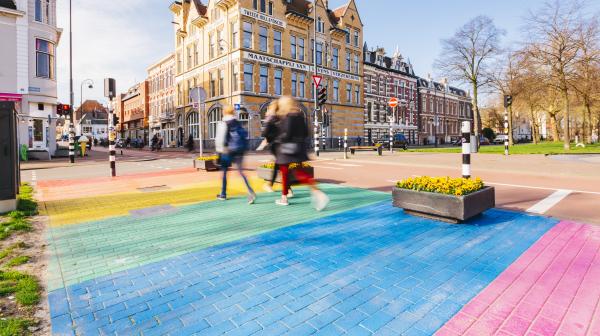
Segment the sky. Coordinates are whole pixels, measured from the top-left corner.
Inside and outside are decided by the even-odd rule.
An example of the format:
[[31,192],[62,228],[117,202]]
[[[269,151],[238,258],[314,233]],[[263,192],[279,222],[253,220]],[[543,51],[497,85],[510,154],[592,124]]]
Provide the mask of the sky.
[[[74,0],[73,5],[73,69],[75,106],[79,105],[82,80],[93,79],[94,89],[89,89],[86,84],[83,90],[83,100],[94,99],[106,103],[103,93],[103,79],[108,76],[116,79],[118,92],[123,92],[146,77],[146,68],[168,54],[174,48],[172,20],[172,15],[168,7],[172,1],[158,0]],[[391,55],[398,46],[402,55],[410,60],[417,75],[424,77],[431,73],[434,78],[440,76],[432,67],[440,52],[440,41],[451,36],[461,26],[473,17],[480,15],[490,16],[498,27],[504,29],[507,33],[503,40],[504,45],[521,43],[524,20],[530,11],[540,6],[546,0],[428,0],[412,1],[390,0],[355,0],[365,27],[364,37],[369,47],[384,47]],[[67,104],[69,100],[69,37],[68,0],[58,1],[58,24],[64,31],[57,50],[58,90],[59,101]],[[600,11],[600,1],[589,1],[590,11]],[[331,9],[344,4],[348,0],[330,0]],[[461,87],[458,82],[450,85]]]

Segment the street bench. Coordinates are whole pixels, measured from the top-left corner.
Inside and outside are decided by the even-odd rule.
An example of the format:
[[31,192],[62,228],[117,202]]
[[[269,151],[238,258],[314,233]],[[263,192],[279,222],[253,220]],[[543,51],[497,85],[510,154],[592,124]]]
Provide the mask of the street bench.
[[353,156],[354,155],[356,151],[377,151],[379,156],[381,156],[383,151],[381,146],[351,146],[350,148],[349,146],[350,152]]

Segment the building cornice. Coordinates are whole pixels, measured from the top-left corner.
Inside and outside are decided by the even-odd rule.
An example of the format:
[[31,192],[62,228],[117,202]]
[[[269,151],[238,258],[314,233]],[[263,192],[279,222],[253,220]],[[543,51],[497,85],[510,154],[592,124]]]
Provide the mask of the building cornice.
[[17,17],[22,17],[26,15],[26,14],[24,11],[12,9],[4,7],[0,7],[0,15],[3,15]]

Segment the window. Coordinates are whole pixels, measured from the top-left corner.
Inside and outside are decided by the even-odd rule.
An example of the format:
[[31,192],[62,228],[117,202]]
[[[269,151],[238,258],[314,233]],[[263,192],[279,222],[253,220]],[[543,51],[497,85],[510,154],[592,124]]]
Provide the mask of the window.
[[338,102],[339,100],[339,80],[334,80],[333,83],[333,101]]
[[215,37],[212,33],[210,36],[209,34],[209,58],[211,59],[215,57]]
[[317,65],[322,65],[323,57],[323,46],[321,43],[317,43],[316,46],[316,61]]
[[359,45],[359,34],[358,30],[354,30],[354,46],[358,47]]
[[186,48],[187,52],[187,67],[189,70],[192,66],[193,57],[192,46],[189,46]]
[[268,67],[266,66],[260,66],[260,71],[259,76],[260,74],[259,87],[260,93],[268,93]]
[[225,79],[224,80],[225,74],[224,70],[219,70],[219,91],[220,95],[225,95],[224,85]]
[[249,63],[245,63],[244,66],[244,91],[248,91],[252,92],[253,90],[253,64]]
[[273,15],[273,2],[271,1],[269,1],[268,8],[269,15]]
[[195,44],[194,45],[194,66],[197,66],[199,62],[199,47],[197,43]]
[[332,66],[334,69],[338,69],[339,65],[339,48],[335,48],[334,46],[332,54]]
[[359,64],[359,57],[358,55],[354,55],[354,68],[356,73],[358,74],[360,73]]
[[305,42],[304,38],[298,38],[298,58],[300,61],[304,61],[305,57]]
[[252,24],[244,21],[243,26],[243,47],[246,48],[252,48],[252,44],[253,44],[252,40],[253,30]]
[[216,85],[214,73],[210,73],[209,78],[209,86],[210,96],[212,97],[216,96]]
[[54,47],[55,47],[53,43],[40,39],[36,39],[36,76],[49,79],[55,79],[55,61],[54,57],[55,53]]
[[232,49],[234,49],[238,48],[238,47],[239,27],[237,23],[237,22],[231,24],[231,32],[232,30],[231,43]]
[[232,64],[232,87],[233,91],[238,91],[239,89],[238,85],[239,83],[239,74],[238,69],[235,64]]
[[346,31],[346,43],[349,44],[350,44],[351,40],[350,34],[350,30],[348,28]]
[[352,84],[347,84],[346,87],[346,102],[348,103],[352,103]]
[[373,103],[369,102],[367,104],[367,120],[369,121],[373,121],[372,110],[372,104]]
[[274,51],[273,51],[275,55],[281,55],[281,48],[282,32],[278,31],[274,31],[274,43],[273,47]]
[[349,72],[351,71],[351,56],[349,52],[347,52],[346,55],[346,68],[345,70]]
[[253,0],[253,8],[256,10],[258,10],[258,0]]
[[220,30],[218,30],[217,33],[216,43],[218,44],[218,55],[220,55],[223,53],[224,49],[222,42],[223,41],[222,36],[222,31]]
[[296,72],[292,72],[291,85],[291,95],[294,97],[298,96],[297,95],[297,79],[298,75]]
[[300,98],[304,98],[305,96],[305,74],[299,74],[298,79],[298,95]]
[[282,93],[282,70],[280,69],[275,69],[274,83],[275,85],[275,95],[281,95]]
[[[245,112],[239,112],[238,116],[238,120],[243,128],[248,129],[249,119],[249,113]],[[248,139],[250,136],[250,134],[248,134]]]
[[209,139],[215,139],[216,135],[217,127],[222,118],[222,111],[220,107],[216,107],[212,109],[211,109],[208,114],[208,135]]
[[259,26],[259,50],[265,52],[267,52],[268,44],[268,31],[266,27],[261,26],[260,28]]
[[188,115],[187,120],[188,131],[188,135],[193,135],[191,136],[195,139],[199,139],[199,115],[197,112],[193,112]]
[[357,106],[360,102],[360,89],[359,85],[356,85],[355,88],[355,104],[357,104]]
[[33,122],[33,131],[34,141],[39,142],[43,141],[43,120],[41,119],[34,119]]
[[319,33],[323,33],[322,26],[322,21],[321,17],[318,17],[317,22],[317,30]]
[[42,0],[35,0],[35,21],[40,22],[42,22],[43,18],[42,11]]
[[291,35],[290,38],[290,47],[291,57],[292,59],[296,59],[297,55],[296,52],[297,52],[296,47],[296,37],[293,35]]
[[267,12],[266,11],[266,0],[260,0],[260,11],[263,13]]

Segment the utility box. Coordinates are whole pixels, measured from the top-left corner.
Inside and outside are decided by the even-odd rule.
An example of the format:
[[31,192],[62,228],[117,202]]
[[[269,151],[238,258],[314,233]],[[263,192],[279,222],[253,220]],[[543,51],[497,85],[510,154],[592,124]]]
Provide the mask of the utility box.
[[15,210],[17,203],[16,198],[17,198],[19,183],[19,165],[17,145],[17,127],[16,114],[14,106],[14,102],[0,102],[0,194],[0,213],[3,213]]

